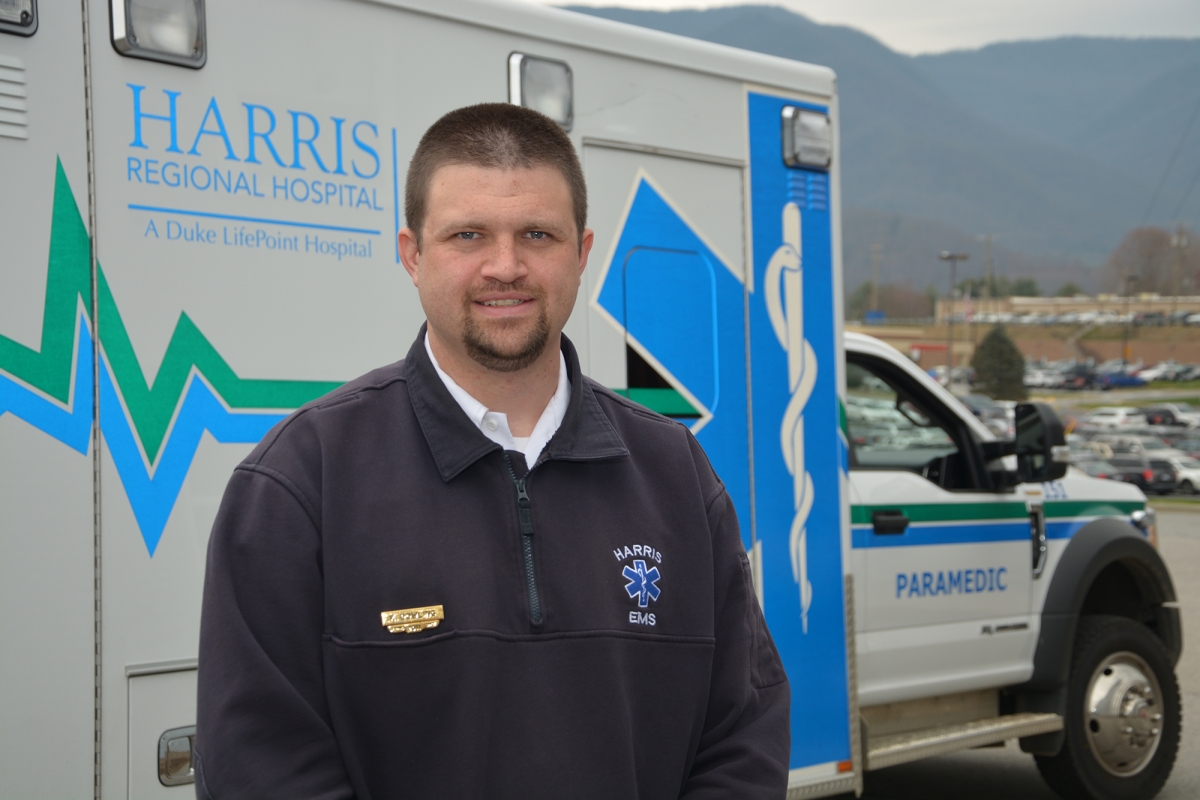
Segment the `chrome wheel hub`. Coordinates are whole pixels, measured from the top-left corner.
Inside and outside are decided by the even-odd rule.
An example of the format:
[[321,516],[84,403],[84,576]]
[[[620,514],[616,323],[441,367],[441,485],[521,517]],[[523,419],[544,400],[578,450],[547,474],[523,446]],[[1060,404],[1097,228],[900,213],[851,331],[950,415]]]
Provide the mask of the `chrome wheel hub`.
[[1091,751],[1103,768],[1114,776],[1127,777],[1138,773],[1149,763],[1160,742],[1163,719],[1160,688],[1156,677],[1144,660],[1135,653],[1123,651],[1109,655],[1093,673],[1085,697],[1084,719],[1085,731]]

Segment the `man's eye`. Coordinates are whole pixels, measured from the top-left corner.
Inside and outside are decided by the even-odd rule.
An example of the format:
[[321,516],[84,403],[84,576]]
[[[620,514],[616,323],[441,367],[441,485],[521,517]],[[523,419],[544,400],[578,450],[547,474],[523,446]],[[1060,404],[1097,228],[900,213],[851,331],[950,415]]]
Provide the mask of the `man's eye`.
[[481,235],[477,232],[468,231],[464,232],[460,232],[455,235],[461,240],[468,241],[477,239]]
[[540,231],[530,231],[526,233],[526,236],[535,240],[542,240],[548,238],[548,234],[544,232]]

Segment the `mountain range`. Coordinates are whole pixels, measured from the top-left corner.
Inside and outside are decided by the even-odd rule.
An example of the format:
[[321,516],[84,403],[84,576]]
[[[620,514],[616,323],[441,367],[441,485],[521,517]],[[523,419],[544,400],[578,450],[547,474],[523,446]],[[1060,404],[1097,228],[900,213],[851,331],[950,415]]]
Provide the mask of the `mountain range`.
[[871,245],[882,245],[881,282],[944,288],[949,276],[936,254],[945,248],[967,252],[972,260],[960,268],[960,277],[984,272],[984,234],[991,235],[996,274],[1035,277],[1048,293],[1069,280],[1093,291],[1103,284],[1102,264],[1128,231],[1143,224],[1195,224],[1200,214],[1200,39],[1067,38],[994,44],[980,49],[916,56],[901,55],[858,29],[818,23],[781,7],[748,5],[664,12],[573,6],[569,10],[727,45],[832,67],[838,74],[841,116],[841,164],[845,281],[848,291],[871,276]]

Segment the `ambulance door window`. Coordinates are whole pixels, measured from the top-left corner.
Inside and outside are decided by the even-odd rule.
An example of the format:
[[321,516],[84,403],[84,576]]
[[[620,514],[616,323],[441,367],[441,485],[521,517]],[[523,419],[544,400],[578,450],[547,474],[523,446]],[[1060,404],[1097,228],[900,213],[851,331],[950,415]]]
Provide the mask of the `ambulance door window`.
[[852,470],[904,470],[919,474],[938,486],[952,490],[975,490],[981,488],[977,479],[979,471],[972,462],[972,451],[967,434],[939,417],[935,410],[939,407],[915,387],[908,385],[884,363],[862,358],[855,358],[847,364],[847,385],[846,410]]

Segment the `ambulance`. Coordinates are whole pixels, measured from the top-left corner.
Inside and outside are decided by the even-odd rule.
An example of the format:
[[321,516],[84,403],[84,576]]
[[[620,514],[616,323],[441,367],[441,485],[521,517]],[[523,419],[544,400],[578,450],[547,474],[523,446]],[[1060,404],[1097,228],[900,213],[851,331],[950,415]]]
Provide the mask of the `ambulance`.
[[1061,794],[1100,798],[1149,797],[1167,780],[1178,745],[1180,618],[1171,578],[1155,547],[1154,517],[1138,490],[1066,470],[1061,427],[1047,407],[1018,406],[1015,441],[1001,441],[893,348],[842,329],[839,106],[833,71],[516,2],[469,0],[0,0],[0,632],[0,798],[179,798],[191,796],[198,624],[207,537],[230,470],[290,411],[364,372],[402,357],[424,316],[396,252],[405,169],[421,132],[450,108],[502,100],[542,110],[566,128],[583,158],[597,243],[567,334],[577,345],[585,374],[692,429],[736,504],[760,602],[792,682],[791,798],[860,793],[865,770],[1017,738]]

